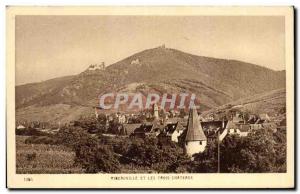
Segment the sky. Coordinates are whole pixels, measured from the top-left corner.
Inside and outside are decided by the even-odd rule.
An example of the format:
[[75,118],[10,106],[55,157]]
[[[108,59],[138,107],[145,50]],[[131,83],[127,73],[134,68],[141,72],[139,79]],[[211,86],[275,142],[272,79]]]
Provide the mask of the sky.
[[276,16],[16,16],[16,85],[34,82],[38,82],[62,76],[78,74],[88,68],[89,64],[99,64],[103,61],[108,65],[123,59],[138,52],[165,44],[167,48],[173,48],[196,55],[227,59],[234,59],[252,63],[276,70],[285,70],[285,28],[284,17]]

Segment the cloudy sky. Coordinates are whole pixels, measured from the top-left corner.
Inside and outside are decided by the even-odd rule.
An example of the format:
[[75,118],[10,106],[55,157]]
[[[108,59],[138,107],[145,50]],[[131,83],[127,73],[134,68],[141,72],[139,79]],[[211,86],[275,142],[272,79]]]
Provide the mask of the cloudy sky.
[[285,70],[285,31],[284,17],[230,16],[188,16],[184,17],[170,16],[17,16],[16,21],[16,85],[33,82],[37,82],[61,76],[77,74],[84,70],[91,64],[103,61],[107,64],[111,64],[140,51],[164,44],[169,48],[173,48],[197,55],[228,59],[234,59],[249,62],[276,70]]

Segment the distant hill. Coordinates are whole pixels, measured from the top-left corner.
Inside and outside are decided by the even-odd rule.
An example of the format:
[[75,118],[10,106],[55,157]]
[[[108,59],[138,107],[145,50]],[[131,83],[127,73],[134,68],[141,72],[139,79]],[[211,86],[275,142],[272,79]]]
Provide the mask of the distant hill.
[[271,116],[274,116],[285,115],[286,109],[286,90],[284,89],[277,89],[279,90],[274,90],[259,94],[258,94],[240,99],[226,104],[218,107],[213,108],[207,111],[204,111],[201,116],[205,117],[212,113],[216,113],[225,112],[230,110],[234,110],[245,111],[254,114],[262,114],[266,113]]
[[23,85],[16,86],[15,90],[16,92],[16,105],[17,109],[21,107],[24,107],[32,105],[43,105],[43,99],[49,95],[51,95],[54,93],[58,92],[74,78],[76,76],[65,76],[67,77],[63,77],[52,79],[45,81],[36,83],[32,83]]
[[59,78],[37,83],[16,86],[16,102],[17,112],[24,112],[26,108],[28,115],[34,110],[61,105],[76,107],[88,107],[97,106],[98,100],[98,95],[108,92],[117,92],[121,91],[140,92],[145,95],[150,92],[165,93],[177,93],[184,92],[195,93],[201,102],[201,110],[207,110],[247,96],[252,96],[260,93],[285,87],[285,71],[276,71],[252,64],[234,60],[219,59],[194,55],[173,49],[158,47],[159,48],[149,49],[135,54],[116,63],[112,64],[105,69],[87,70],[77,75]]

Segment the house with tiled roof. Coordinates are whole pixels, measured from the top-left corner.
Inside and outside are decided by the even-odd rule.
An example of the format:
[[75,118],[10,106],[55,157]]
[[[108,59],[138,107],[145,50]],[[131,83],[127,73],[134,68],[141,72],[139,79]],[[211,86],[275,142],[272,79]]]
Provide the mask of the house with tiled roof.
[[269,123],[264,123],[262,124],[263,128],[271,130],[274,134],[275,132],[276,134],[277,130],[278,127],[275,122],[267,122]]
[[19,125],[15,128],[18,130],[22,130],[26,129],[26,127],[20,124],[21,125]]
[[150,136],[152,134],[153,124],[149,124],[145,123],[143,124],[141,124],[140,127],[136,128],[132,134],[133,135],[136,137],[145,138],[146,136]]
[[250,124],[237,124],[232,121],[228,121],[226,128],[228,134],[231,135],[247,136],[251,129],[251,128]]
[[145,138],[147,136],[151,136],[155,137],[159,135],[161,131],[161,126],[158,121],[154,121],[151,123],[147,122],[142,124],[137,128],[134,131],[131,135],[132,136],[143,138]]
[[141,124],[123,124],[125,131],[126,135],[131,136],[129,135],[133,134],[136,129],[140,127]]
[[[227,120],[219,120],[217,121],[207,121],[201,122],[201,125],[205,134],[209,143],[211,141],[215,141],[216,138],[217,140],[218,134],[219,132],[221,138],[221,133],[222,135],[224,131],[227,123]],[[222,140],[222,139],[223,138],[219,139]]]
[[166,135],[170,137],[171,141],[178,142],[178,137],[182,134],[184,129],[182,125],[178,122],[174,123],[171,123],[166,125],[164,131],[165,129]]
[[239,126],[238,135],[243,136],[247,136],[249,133],[251,129],[251,126],[248,124],[242,124]]
[[234,123],[231,119],[227,124],[225,129],[223,131],[219,131],[221,132],[219,137],[219,141],[221,141],[228,135],[238,135],[244,137],[242,136],[247,136],[250,131],[251,131],[251,127],[250,124],[240,124]]
[[250,114],[248,119],[247,122],[249,124],[255,124],[258,119],[258,116],[254,114]]
[[232,135],[234,134],[238,134],[239,130],[238,125],[231,120],[229,120],[226,125],[225,129],[223,131],[219,131],[221,132],[219,137],[219,141],[222,141],[228,134]]
[[261,120],[265,123],[270,121],[271,120],[268,114],[266,113],[262,113],[264,114],[259,114],[259,116],[260,120]]
[[263,125],[259,123],[258,124],[254,123],[255,124],[250,124],[250,127],[252,131],[254,131],[259,130],[263,128]]
[[228,122],[226,126],[226,130],[227,129],[229,134],[233,134],[237,132],[238,126],[238,125],[231,120],[229,121]]

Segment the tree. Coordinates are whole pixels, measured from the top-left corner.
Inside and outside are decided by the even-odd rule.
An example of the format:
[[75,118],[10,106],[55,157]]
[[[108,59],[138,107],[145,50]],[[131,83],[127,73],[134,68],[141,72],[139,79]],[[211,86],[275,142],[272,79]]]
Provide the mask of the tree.
[[98,122],[99,123],[103,125],[105,125],[107,120],[106,115],[102,113],[101,112],[98,116],[97,120]]
[[112,134],[120,134],[120,131],[123,126],[120,124],[119,123],[117,120],[114,120],[110,122],[109,125],[108,132]]
[[167,146],[162,149],[163,156],[160,163],[165,163],[165,165],[163,165],[159,164],[160,169],[158,169],[159,173],[161,171],[165,173],[184,173],[188,172],[188,166],[190,166],[191,158],[185,154],[183,154],[183,150],[177,146],[173,147]]
[[59,144],[67,146],[72,148],[77,145],[81,142],[83,141],[87,141],[91,136],[88,132],[88,131],[78,126],[68,126],[70,127],[65,127],[61,128],[57,134],[52,138],[55,138],[57,140],[57,144]]
[[185,154],[184,156],[181,148],[174,144],[175,146],[171,145],[163,146],[159,146],[158,140],[153,137],[146,137],[145,139],[137,138],[133,138],[130,144],[126,143],[125,145],[126,149],[119,149],[119,151],[123,152],[123,161],[126,163],[132,163],[138,166],[148,167],[158,172],[186,172],[187,163],[191,160]]
[[274,139],[276,143],[274,147],[275,147],[276,157],[275,166],[275,170],[273,171],[280,172],[286,172],[286,161],[287,155],[286,155],[287,150],[286,141],[286,132],[284,129],[280,128],[278,128],[276,133],[272,134],[274,135]]
[[194,155],[194,160],[192,161],[190,166],[189,169],[190,172],[205,173],[213,173],[217,172],[217,148],[217,142],[215,139],[214,141],[210,141],[206,147],[205,151],[203,153],[199,153]]
[[75,148],[75,152],[76,156],[75,163],[80,164],[87,174],[88,173],[96,173],[100,172],[111,173],[115,173],[120,171],[120,164],[116,156],[112,150],[107,146],[100,144],[94,139],[90,139],[89,141],[84,141],[79,143]]
[[147,167],[151,166],[151,164],[157,162],[155,161],[156,157],[156,154],[154,154],[158,152],[158,149],[156,145],[156,139],[152,138],[151,139],[149,138],[142,139],[138,138],[134,138],[128,150],[124,155],[126,158],[130,158],[138,165],[149,166]]
[[266,129],[262,129],[254,133],[250,133],[247,137],[227,136],[224,140],[221,145],[221,172],[274,172],[276,168],[276,159],[277,157],[275,147],[276,143],[273,137],[273,133]]

